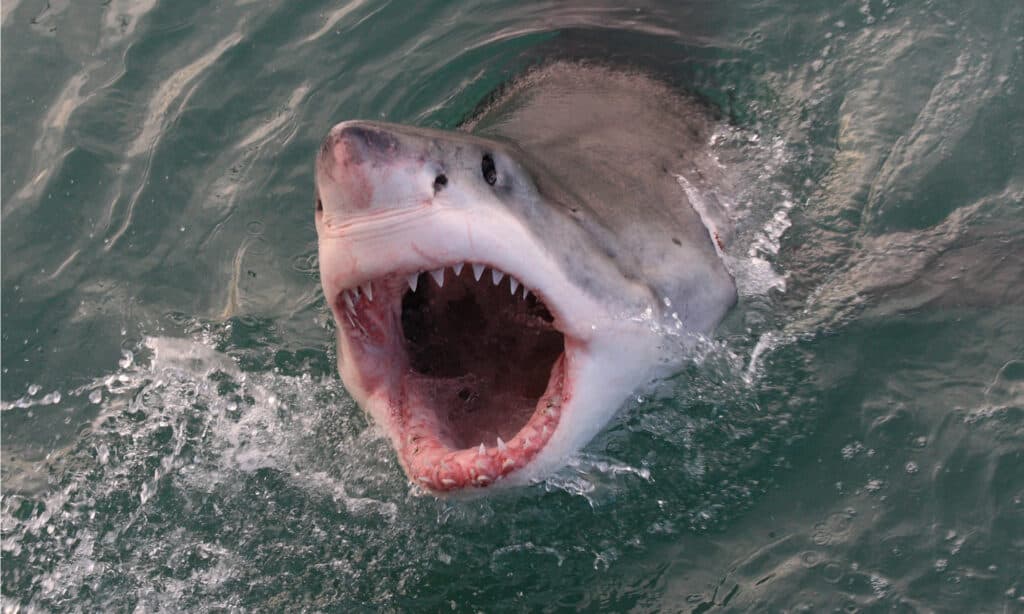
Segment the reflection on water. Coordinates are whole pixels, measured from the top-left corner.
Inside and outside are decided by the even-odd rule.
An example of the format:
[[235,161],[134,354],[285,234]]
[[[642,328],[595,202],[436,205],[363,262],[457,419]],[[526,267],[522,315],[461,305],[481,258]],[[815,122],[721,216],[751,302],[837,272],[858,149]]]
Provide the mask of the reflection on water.
[[[977,5],[889,0],[849,3],[646,3],[628,10],[608,3],[392,3],[357,0],[341,4],[114,2],[3,3],[2,297],[2,601],[6,608],[114,610],[311,609],[567,608],[669,610],[871,609],[1012,611],[1024,606],[1024,367],[1024,175],[1020,168],[1024,9],[1009,0]],[[682,374],[635,398],[616,422],[551,480],[493,498],[440,501],[409,489],[390,448],[347,397],[336,376],[330,319],[320,296],[312,215],[312,154],[330,124],[354,116],[453,128],[494,88],[531,63],[555,56],[643,67],[702,98],[722,112],[713,147],[728,179],[712,196],[730,204],[735,230],[725,255],[741,291],[740,305]]]

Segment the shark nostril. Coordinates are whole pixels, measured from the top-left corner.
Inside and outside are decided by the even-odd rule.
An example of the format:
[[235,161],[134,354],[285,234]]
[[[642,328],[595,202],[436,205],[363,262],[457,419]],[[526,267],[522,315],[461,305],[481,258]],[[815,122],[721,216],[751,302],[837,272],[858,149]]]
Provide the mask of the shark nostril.
[[448,180],[445,174],[442,173],[437,175],[435,179],[433,184],[435,193],[440,191],[442,189],[448,184]]
[[319,213],[323,211],[323,206],[321,198],[317,198],[317,204],[316,209]]

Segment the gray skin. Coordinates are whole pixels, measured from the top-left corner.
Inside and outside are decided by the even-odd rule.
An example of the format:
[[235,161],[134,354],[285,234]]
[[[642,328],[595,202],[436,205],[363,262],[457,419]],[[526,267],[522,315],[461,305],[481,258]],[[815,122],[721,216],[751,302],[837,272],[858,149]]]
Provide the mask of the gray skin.
[[[532,177],[545,203],[583,229],[591,246],[597,247],[625,279],[646,285],[658,300],[668,298],[687,331],[708,335],[736,302],[735,284],[719,256],[714,241],[726,241],[727,216],[706,188],[721,181],[716,163],[707,154],[713,119],[705,107],[643,74],[559,63],[526,75],[464,127],[474,134],[514,145],[520,163]],[[680,176],[707,195],[701,217],[676,178]],[[564,260],[577,279],[587,279],[594,262],[578,258],[578,251]],[[562,241],[564,225],[535,220],[533,230],[560,232],[552,241]]]

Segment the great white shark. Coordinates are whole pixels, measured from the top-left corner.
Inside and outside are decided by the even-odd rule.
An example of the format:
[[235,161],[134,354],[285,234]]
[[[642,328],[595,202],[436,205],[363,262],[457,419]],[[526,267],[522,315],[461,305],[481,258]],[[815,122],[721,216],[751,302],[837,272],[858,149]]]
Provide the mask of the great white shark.
[[728,238],[728,214],[709,193],[720,174],[708,145],[713,120],[706,107],[642,73],[561,61],[529,72],[504,89],[460,131],[444,131],[372,121],[345,121],[331,128],[316,158],[316,223],[321,283],[337,327],[339,373],[348,392],[388,435],[411,482],[437,494],[530,482],[554,471],[601,430],[635,391],[680,369],[694,340],[710,335],[736,301],[736,286],[722,259],[721,243]]

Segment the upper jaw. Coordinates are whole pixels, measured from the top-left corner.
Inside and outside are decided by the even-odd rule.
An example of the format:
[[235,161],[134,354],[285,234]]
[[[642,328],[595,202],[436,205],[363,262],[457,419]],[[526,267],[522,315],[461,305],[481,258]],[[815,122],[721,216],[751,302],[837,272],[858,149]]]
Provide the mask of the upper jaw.
[[513,277],[543,299],[555,317],[557,329],[584,344],[600,329],[619,321],[621,315],[610,311],[607,302],[600,301],[576,285],[544,247],[538,243],[517,218],[497,210],[482,212],[436,206],[403,211],[399,214],[374,215],[348,221],[344,226],[318,227],[321,275],[325,297],[338,297],[342,291],[352,289],[389,275],[405,276],[415,273],[464,264],[477,263],[498,269]]

